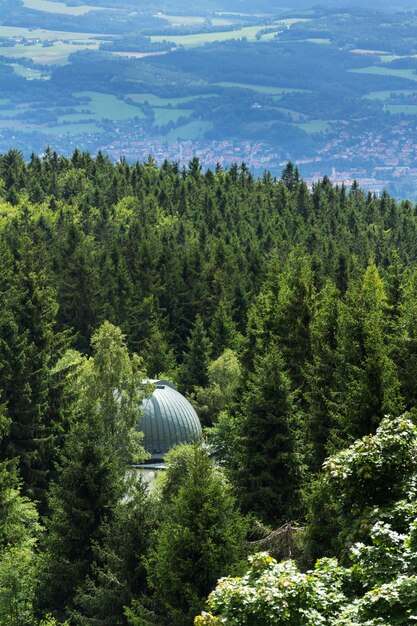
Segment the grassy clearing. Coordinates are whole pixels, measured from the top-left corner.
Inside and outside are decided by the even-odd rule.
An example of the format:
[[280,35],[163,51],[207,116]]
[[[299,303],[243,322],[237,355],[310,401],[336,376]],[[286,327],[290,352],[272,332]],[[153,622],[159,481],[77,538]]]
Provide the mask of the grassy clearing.
[[77,123],[91,123],[91,120],[95,117],[93,114],[89,115],[85,113],[73,113],[69,114],[66,114],[58,116],[59,122],[61,125],[65,122],[76,124]]
[[93,123],[76,123],[72,124],[68,124],[58,125],[51,127],[40,126],[35,128],[40,132],[45,135],[60,136],[73,135],[90,134],[103,133],[104,129],[100,128],[100,127]]
[[56,41],[66,41],[96,39],[101,37],[110,36],[108,35],[99,35],[96,33],[85,33],[50,30],[41,29],[37,28],[35,29],[20,27],[8,26],[0,25],[0,37],[18,38],[23,37],[29,39],[34,39]]
[[48,0],[23,0],[23,5],[29,9],[50,13],[66,15],[77,16],[83,15],[93,10],[103,10],[99,7],[89,6],[85,5],[81,6],[67,6],[66,4],[59,2],[52,2]]
[[187,118],[191,115],[193,111],[188,109],[174,109],[162,108],[154,107],[153,109],[155,124],[159,126],[163,126],[170,122],[176,123],[181,117]]
[[417,81],[417,74],[411,69],[395,69],[387,67],[373,66],[363,68],[347,70],[352,73],[371,74],[383,76],[389,76]]
[[46,136],[56,137],[59,136],[89,134],[104,133],[103,129],[93,123],[84,124],[78,123],[79,124],[58,125],[49,127],[44,125],[37,125],[20,120],[10,119],[4,119],[0,118],[0,129],[12,129],[17,131],[38,132]]
[[296,122],[300,122],[304,121],[308,119],[305,115],[297,111],[291,109],[280,107],[276,107],[276,109],[274,109],[283,113],[287,116],[291,118],[291,120]]
[[16,109],[12,109],[4,108],[5,109],[0,109],[0,119],[13,119],[15,116],[17,112],[17,110]]
[[309,38],[305,40],[307,42],[316,44],[321,45],[329,45],[331,44],[331,40],[328,38]]
[[379,57],[379,60],[384,63],[390,63],[393,61],[403,58],[404,57],[396,55],[390,54],[384,54]]
[[386,106],[386,110],[392,114],[417,115],[417,104],[411,104],[409,105],[388,105]]
[[210,122],[194,121],[174,129],[166,136],[168,141],[175,142],[177,139],[195,141],[202,137],[204,133],[211,129],[214,125]]
[[88,98],[88,102],[81,105],[83,109],[88,109],[93,115],[86,114],[85,117],[94,117],[97,119],[108,119],[114,121],[121,121],[136,118],[134,117],[143,118],[145,117],[140,109],[121,100],[112,95],[96,92],[84,91],[86,92],[76,92],[74,95],[78,97]]
[[[163,19],[167,21],[173,26],[181,26],[204,25],[206,18],[201,16],[188,16],[168,15],[164,13],[158,13],[153,16],[155,17]],[[231,26],[234,22],[233,20],[225,18],[213,18],[210,20],[213,26]]]
[[211,97],[217,94],[205,94],[190,96],[176,98],[172,98],[168,97],[166,98],[160,97],[154,94],[145,93],[143,94],[128,94],[129,98],[138,103],[143,104],[146,102],[151,106],[162,107],[166,107],[170,105],[174,107],[178,105],[187,103],[199,98],[204,97]]
[[327,121],[323,120],[310,120],[310,121],[298,124],[299,129],[300,128],[309,134],[321,133],[325,133],[331,130],[331,126]]
[[288,28],[297,23],[303,23],[311,21],[309,18],[288,18],[290,19],[277,20],[277,22],[275,22],[275,24],[284,26]]
[[393,97],[408,96],[417,95],[417,90],[398,90],[392,91],[379,91],[371,92],[363,97],[371,100],[381,100],[385,101]]
[[151,36],[151,40],[154,42],[159,42],[167,40],[171,41],[178,45],[186,47],[193,47],[215,42],[246,38],[249,41],[257,41],[257,34],[264,29],[268,28],[274,31],[273,36],[276,32],[276,25],[275,27],[270,24],[266,25],[262,25],[245,27],[235,30],[222,31],[216,32],[185,35],[178,36],[164,35]]
[[47,65],[61,65],[67,63],[69,55],[77,51],[87,49],[93,50],[99,47],[99,41],[88,40],[83,42],[81,41],[70,43],[57,43],[51,46],[44,47],[41,42],[29,46],[21,45],[17,45],[13,47],[5,47],[1,49],[4,55],[15,59],[30,58],[36,63]]
[[11,64],[11,67],[13,67],[15,73],[20,76],[28,80],[38,80],[45,79],[48,77],[43,76],[42,72],[39,70],[32,69],[21,65],[16,63],[17,64]]
[[291,88],[279,87],[260,85],[247,84],[243,83],[227,82],[220,82],[214,84],[217,86],[232,88],[236,88],[247,89],[260,93],[275,96],[282,96],[286,94],[295,93],[305,92],[309,90]]

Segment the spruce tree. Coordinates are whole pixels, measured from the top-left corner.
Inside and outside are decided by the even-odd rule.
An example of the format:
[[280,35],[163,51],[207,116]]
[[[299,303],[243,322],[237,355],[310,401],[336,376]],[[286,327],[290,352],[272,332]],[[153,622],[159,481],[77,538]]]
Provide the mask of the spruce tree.
[[242,555],[243,543],[246,531],[246,523],[238,511],[230,489],[218,468],[214,467],[206,452],[199,446],[195,446],[184,477],[176,494],[164,508],[164,518],[156,533],[155,544],[147,563],[148,575],[156,607],[165,615],[172,626],[192,626],[194,617],[202,607],[213,583],[220,577],[233,570]]
[[143,483],[139,481],[132,484],[125,498],[116,505],[113,517],[103,524],[101,543],[93,545],[93,555],[94,561],[89,575],[79,589],[74,602],[75,608],[72,612],[73,620],[81,626],[122,626],[126,625],[125,609],[146,590],[146,570],[144,564],[144,557],[148,551],[156,522],[155,515],[156,511]]
[[310,469],[314,472],[319,471],[324,460],[327,455],[327,444],[331,428],[332,400],[335,389],[335,371],[337,360],[336,356],[337,344],[336,337],[337,333],[338,313],[340,294],[332,281],[328,280],[315,300],[310,329],[310,336],[312,353],[311,360],[306,366],[305,373],[307,384],[305,394],[306,410],[308,453]]
[[45,248],[36,242],[27,219],[24,215],[19,225],[23,233],[20,237],[12,232],[3,233],[2,244],[15,247],[15,255],[1,255],[0,262],[3,276],[0,292],[0,302],[2,313],[0,319],[0,386],[10,422],[10,430],[1,443],[1,448],[4,455],[19,462],[24,492],[37,500],[43,507],[45,503],[46,492],[52,468],[53,452],[51,446],[56,424],[50,409],[51,377],[50,372],[65,344],[64,338],[56,332],[56,317],[58,306],[55,292],[48,274]]
[[271,344],[267,352],[258,356],[255,360],[254,372],[250,375],[246,393],[243,400],[242,444],[243,448],[242,469],[240,479],[241,500],[246,511],[252,511],[267,523],[275,527],[297,515],[299,505],[298,498],[298,489],[300,485],[300,465],[296,442],[296,433],[295,412],[290,383],[280,351],[276,345]]
[[207,385],[208,381],[208,368],[210,361],[211,349],[211,345],[206,332],[201,315],[197,315],[195,322],[187,342],[188,350],[185,356],[180,372],[180,389],[189,394],[195,387],[203,387]]
[[332,438],[332,449],[339,449],[355,439],[374,432],[384,415],[398,415],[404,406],[397,369],[390,355],[390,345],[388,307],[384,284],[375,265],[370,263],[365,272],[361,283],[354,282],[347,291],[345,301],[341,303],[337,336],[337,348],[336,389],[333,395]]
[[130,359],[120,330],[106,322],[95,334],[92,340],[93,357],[87,360],[73,352],[67,355],[62,366],[68,370],[68,393],[73,399],[73,412],[71,428],[63,450],[57,479],[51,488],[50,503],[50,516],[47,522],[48,532],[45,541],[46,555],[40,604],[61,617],[73,607],[74,596],[91,571],[94,555],[95,545],[101,545],[105,524],[111,522],[116,507],[125,494],[127,487],[125,478],[127,465],[143,451],[138,445],[136,429],[141,410],[141,383],[143,376],[136,361]]

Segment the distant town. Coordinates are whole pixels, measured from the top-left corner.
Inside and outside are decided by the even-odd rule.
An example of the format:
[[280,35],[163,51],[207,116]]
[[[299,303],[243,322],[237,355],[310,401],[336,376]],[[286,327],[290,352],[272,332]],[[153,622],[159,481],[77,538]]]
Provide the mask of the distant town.
[[[362,128],[355,132],[347,125],[342,125],[313,157],[294,159],[295,163],[310,186],[325,176],[329,177],[333,184],[349,186],[355,181],[366,190],[378,195],[388,188],[393,192],[406,190],[411,194],[417,193],[417,132],[412,119],[398,119],[397,124],[392,124],[389,133],[364,132]],[[157,140],[119,132],[110,144],[104,143],[98,148],[115,160],[123,157],[129,160],[145,160],[151,155],[158,164],[165,160],[176,161],[183,167],[195,156],[199,158],[203,169],[212,168],[217,164],[227,168],[233,163],[245,162],[257,175],[268,169],[275,175],[279,174],[292,155],[264,142],[242,141],[187,141],[169,142],[164,139]]]

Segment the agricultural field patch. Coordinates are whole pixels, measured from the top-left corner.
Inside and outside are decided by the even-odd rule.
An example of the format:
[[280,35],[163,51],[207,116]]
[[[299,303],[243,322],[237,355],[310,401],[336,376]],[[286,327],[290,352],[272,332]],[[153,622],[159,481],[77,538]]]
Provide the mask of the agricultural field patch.
[[11,66],[16,74],[28,80],[44,80],[48,78],[48,76],[45,76],[43,72],[39,70],[30,68],[14,62]]
[[154,107],[153,110],[155,124],[159,126],[163,126],[171,122],[176,123],[181,117],[186,118],[190,117],[193,111],[189,109],[172,109],[166,108]]
[[141,59],[154,56],[161,56],[165,55],[170,51],[165,50],[163,51],[143,52],[121,51],[112,52],[111,54],[114,56],[119,57],[132,58]]
[[386,106],[386,110],[393,115],[403,114],[406,115],[417,115],[417,104],[408,104],[410,105],[405,104],[403,105],[391,104]]
[[64,123],[89,123],[95,118],[93,114],[89,115],[88,113],[70,113],[57,116],[60,124]]
[[16,115],[17,111],[16,109],[8,108],[1,108],[0,111],[0,119],[13,119]]
[[417,95],[417,90],[398,90],[392,91],[379,91],[371,92],[363,97],[371,100],[381,100],[386,101],[392,97],[411,96]]
[[197,121],[193,121],[174,129],[166,136],[167,140],[175,142],[177,139],[195,141],[202,137],[206,132],[210,130],[213,126],[212,122]]
[[331,130],[331,126],[328,121],[322,120],[310,120],[310,121],[299,123],[297,126],[309,134],[325,133]]
[[93,123],[75,123],[73,124],[68,124],[56,125],[51,127],[47,127],[43,126],[35,127],[37,131],[45,134],[52,135],[55,137],[60,136],[72,135],[91,134],[103,133],[106,131]]
[[266,25],[249,26],[234,30],[223,31],[185,35],[170,36],[164,35],[151,35],[151,41],[156,42],[162,42],[167,40],[174,42],[176,45],[186,47],[194,47],[215,42],[242,39],[244,38],[252,42],[261,40],[270,33],[260,33],[267,28],[275,36],[278,27],[267,23]]
[[309,18],[287,18],[289,19],[276,20],[275,24],[284,26],[288,28],[297,23],[303,23],[311,21]]
[[[188,16],[168,15],[164,13],[158,13],[153,16],[155,17],[166,20],[173,26],[183,26],[204,25],[206,21],[206,18],[202,16]],[[210,23],[214,26],[228,26],[233,25],[234,21],[233,19],[222,17],[218,17],[216,18],[211,18]]]
[[69,55],[75,52],[86,49],[93,50],[99,49],[100,41],[90,40],[80,40],[68,42],[55,42],[53,45],[45,46],[41,43],[35,43],[31,45],[27,45],[19,44],[15,46],[5,47],[1,48],[1,54],[13,59],[20,59],[27,58],[31,59],[36,63],[46,65],[61,65],[67,63]]
[[305,92],[309,90],[291,88],[279,87],[260,85],[256,85],[247,83],[229,82],[226,81],[222,82],[215,83],[216,86],[232,88],[248,89],[264,94],[275,96],[282,96],[286,94],[301,92]]
[[364,67],[366,68],[352,69],[347,70],[352,73],[363,74],[371,74],[383,76],[389,76],[406,79],[414,81],[417,81],[417,74],[411,69],[398,69],[386,67],[376,66]]
[[76,16],[80,16],[92,11],[103,10],[99,7],[89,6],[85,5],[81,6],[69,6],[61,2],[52,2],[48,0],[23,0],[23,4],[26,8],[49,13],[67,15]]
[[161,97],[154,94],[148,93],[142,94],[129,94],[128,98],[133,101],[142,104],[148,103],[151,106],[162,107],[171,106],[173,107],[178,105],[185,104],[199,98],[204,97],[214,96],[216,94],[206,94],[198,95],[173,98],[167,97]]
[[290,109],[282,107],[276,107],[275,111],[276,110],[282,113],[283,113],[293,121],[298,122],[304,122],[308,120],[308,118],[303,114],[297,111]]
[[331,45],[331,40],[328,38],[309,38],[305,40],[305,41],[309,43],[312,43],[320,45]]
[[[90,91],[84,91],[73,94],[78,98],[83,98],[87,101],[81,105],[83,109],[89,109],[96,119],[108,119],[114,121],[122,121],[132,119],[136,117],[144,119],[146,115],[137,107],[127,103],[113,95]],[[85,117],[93,117],[87,113]]]
[[58,40],[67,41],[78,40],[95,39],[110,35],[99,35],[96,33],[90,33],[80,32],[51,30],[36,28],[29,28],[13,26],[8,26],[0,25],[0,37],[15,38],[37,39],[43,41],[54,41]]

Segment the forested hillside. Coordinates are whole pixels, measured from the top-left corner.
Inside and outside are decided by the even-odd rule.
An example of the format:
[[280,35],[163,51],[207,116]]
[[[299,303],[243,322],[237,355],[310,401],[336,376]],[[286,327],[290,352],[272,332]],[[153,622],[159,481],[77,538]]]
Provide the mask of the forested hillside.
[[[67,624],[95,626],[184,626],[196,624],[261,625],[410,624],[417,614],[415,536],[416,532],[417,274],[417,210],[410,202],[364,193],[358,186],[334,188],[326,178],[309,190],[290,162],[277,180],[268,173],[256,180],[245,164],[204,172],[196,158],[183,170],[175,163],[112,163],[108,158],[75,151],[69,159],[49,150],[27,163],[16,150],[0,156],[0,623],[12,626]],[[219,463],[212,465],[205,445],[184,446],[169,452],[166,471],[151,494],[125,471],[133,462],[147,458],[136,431],[145,377],[172,379],[196,407]],[[222,576],[240,576],[221,583],[206,606],[206,598]],[[246,556],[265,550],[271,553],[251,557],[251,570],[246,574]]]

